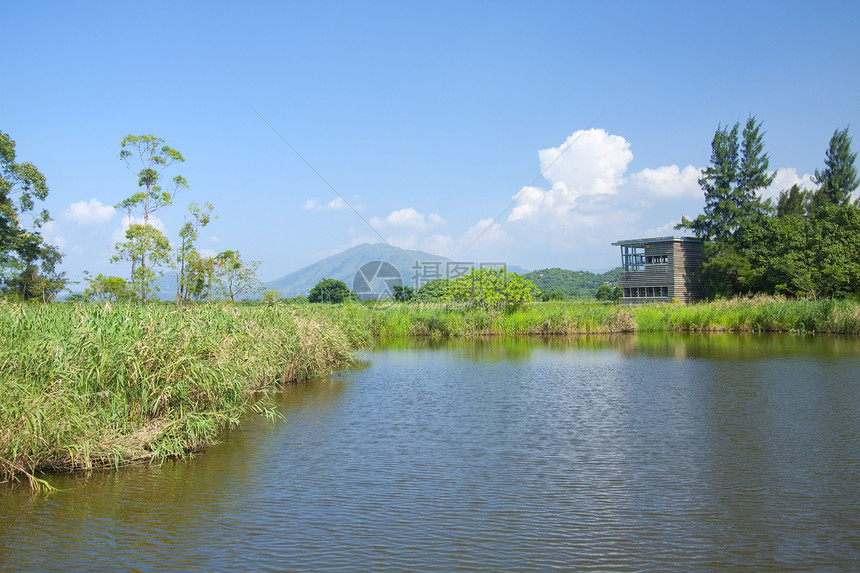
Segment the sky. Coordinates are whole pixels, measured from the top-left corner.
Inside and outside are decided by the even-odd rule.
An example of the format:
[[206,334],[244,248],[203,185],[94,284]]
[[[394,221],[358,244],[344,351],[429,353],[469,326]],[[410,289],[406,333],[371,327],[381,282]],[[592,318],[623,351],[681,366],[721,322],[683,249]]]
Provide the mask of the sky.
[[34,163],[46,177],[51,192],[45,204],[53,219],[42,233],[65,254],[61,270],[78,282],[84,272],[128,276],[127,263],[110,264],[116,242],[122,239],[127,217],[113,206],[137,191],[137,177],[118,156],[125,135],[153,134],[181,153],[186,161],[166,169],[165,176],[183,175],[191,187],[158,213],[156,222],[175,245],[189,203],[212,202],[219,217],[201,232],[198,247],[206,255],[236,249],[246,261],[260,261],[259,277],[267,282],[358,244],[382,241],[471,263],[505,263],[531,269],[554,267],[601,272],[621,264],[616,240],[684,234],[672,228],[682,218],[701,214],[705,199],[696,179],[710,160],[710,143],[717,128],[754,117],[761,122],[775,182],[763,195],[773,197],[796,182],[811,188],[813,171],[823,168],[827,145],[835,129],[860,126],[860,2],[709,2],[445,1],[355,2],[1,2],[5,53],[0,94],[0,129],[16,141],[17,160]]

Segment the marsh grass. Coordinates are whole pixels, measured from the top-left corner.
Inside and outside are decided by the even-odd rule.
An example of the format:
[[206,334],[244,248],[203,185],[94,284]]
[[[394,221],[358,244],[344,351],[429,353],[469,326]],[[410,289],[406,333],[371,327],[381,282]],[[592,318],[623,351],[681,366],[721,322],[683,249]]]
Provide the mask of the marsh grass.
[[350,364],[355,350],[371,343],[364,320],[356,314],[325,311],[309,306],[244,307],[222,304],[181,308],[165,305],[25,305],[0,302],[0,379],[4,388],[0,400],[0,475],[8,481],[25,477],[35,490],[50,487],[39,473],[46,470],[88,469],[184,455],[216,441],[222,431],[236,425],[250,407],[270,416],[274,414],[265,396],[284,382],[300,380]]
[[789,300],[772,297],[756,297],[687,305],[669,303],[644,305],[636,307],[585,301],[532,303],[511,312],[430,303],[394,305],[367,313],[369,326],[374,336],[383,338],[509,335],[556,335],[609,334],[629,332],[705,332],[712,331],[826,333],[860,334],[860,306],[857,302],[828,300],[810,301]]
[[210,304],[179,308],[172,305],[94,304],[25,305],[0,301],[0,480],[27,480],[33,489],[50,489],[41,472],[110,467],[188,454],[213,442],[251,410],[273,417],[274,413],[267,396],[284,382],[301,380],[351,364],[355,349],[372,344],[373,339],[422,339],[508,335],[546,336],[637,332],[714,331],[860,334],[860,304],[853,301],[801,301],[761,297],[690,305],[660,304],[630,307],[587,301],[532,303],[509,312],[450,304],[398,304],[368,308],[359,304],[331,305],[248,305]]

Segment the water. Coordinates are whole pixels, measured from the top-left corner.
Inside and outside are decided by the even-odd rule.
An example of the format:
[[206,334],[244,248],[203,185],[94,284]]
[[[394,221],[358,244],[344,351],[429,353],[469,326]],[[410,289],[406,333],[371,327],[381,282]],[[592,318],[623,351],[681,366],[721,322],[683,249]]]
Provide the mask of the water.
[[359,368],[308,384],[288,387],[279,400],[282,422],[253,419],[192,461],[52,478],[64,491],[45,497],[7,489],[0,492],[0,571],[64,570],[475,571],[601,571],[753,569],[847,571],[860,567],[860,339],[782,336],[655,336],[573,339],[407,342],[364,354]]

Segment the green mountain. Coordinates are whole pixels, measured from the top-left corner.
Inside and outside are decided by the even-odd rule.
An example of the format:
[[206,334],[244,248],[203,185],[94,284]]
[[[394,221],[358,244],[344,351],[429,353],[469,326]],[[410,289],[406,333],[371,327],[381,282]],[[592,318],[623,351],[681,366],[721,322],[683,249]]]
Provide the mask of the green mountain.
[[414,286],[417,272],[419,280],[428,271],[439,268],[444,274],[446,266],[447,258],[415,250],[408,250],[395,247],[383,243],[358,245],[343,252],[324,259],[265,284],[264,289],[279,291],[284,298],[304,295],[323,278],[331,278],[343,281],[352,289],[358,273],[362,268],[368,279],[372,280],[374,274],[382,273],[386,268],[364,267],[376,261],[381,261],[393,266],[399,273],[403,285]]
[[618,284],[618,278],[622,267],[618,267],[605,273],[597,274],[586,271],[574,271],[558,268],[552,268],[533,271],[523,275],[528,279],[532,281],[542,292],[559,291],[569,296],[594,296],[601,284]]
[[[397,283],[391,278],[393,266],[399,273],[401,284],[415,288],[436,278],[456,278],[456,272],[462,272],[468,266],[472,266],[474,262],[462,263],[440,256],[417,250],[402,249],[383,243],[359,245],[293,272],[264,285],[264,290],[275,290],[285,297],[304,295],[323,278],[331,278],[341,280],[361,296],[361,286],[368,287],[375,293]],[[526,274],[528,270],[510,265],[508,269],[519,274]],[[388,263],[388,265],[373,265],[374,262]]]

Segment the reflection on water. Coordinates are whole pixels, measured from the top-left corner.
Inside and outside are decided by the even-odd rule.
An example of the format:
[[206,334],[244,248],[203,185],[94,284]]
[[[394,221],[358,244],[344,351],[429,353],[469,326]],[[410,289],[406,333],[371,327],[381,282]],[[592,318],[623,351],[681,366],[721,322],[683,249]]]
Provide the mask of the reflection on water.
[[667,335],[397,342],[363,356],[362,367],[308,384],[288,387],[278,400],[284,419],[273,423],[255,417],[192,461],[53,479],[64,491],[45,498],[5,489],[0,514],[0,570],[383,570],[712,570],[717,569],[856,570],[860,561],[860,345],[851,337],[723,335]]

